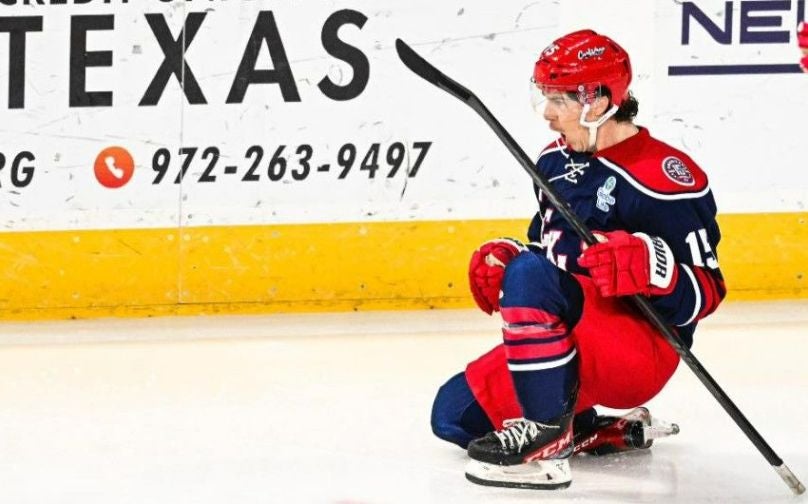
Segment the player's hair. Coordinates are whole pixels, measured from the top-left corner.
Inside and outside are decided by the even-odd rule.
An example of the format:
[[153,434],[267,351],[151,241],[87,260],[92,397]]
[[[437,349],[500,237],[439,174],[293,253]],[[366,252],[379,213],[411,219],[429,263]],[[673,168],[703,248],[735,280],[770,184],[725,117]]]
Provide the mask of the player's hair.
[[[619,107],[613,117],[616,122],[632,122],[638,113],[639,107],[639,103],[630,90],[628,96]],[[611,93],[608,87],[602,86],[600,88],[602,96],[608,97],[611,103]]]
[[639,101],[634,97],[633,93],[629,92],[629,96],[622,103],[613,117],[618,122],[633,122],[634,118],[637,116],[639,108]]

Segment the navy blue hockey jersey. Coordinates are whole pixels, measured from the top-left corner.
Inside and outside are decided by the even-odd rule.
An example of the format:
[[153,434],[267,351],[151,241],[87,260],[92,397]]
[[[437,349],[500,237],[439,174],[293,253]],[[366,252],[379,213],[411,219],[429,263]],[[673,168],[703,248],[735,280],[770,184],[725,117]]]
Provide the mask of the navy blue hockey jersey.
[[[721,235],[715,219],[716,205],[705,174],[687,155],[650,136],[647,129],[641,127],[639,133],[613,146],[593,154],[574,152],[560,139],[548,146],[540,155],[536,167],[590,229],[597,231],[624,230],[628,232],[641,232],[662,238],[670,247],[678,264],[678,281],[672,292],[664,296],[651,297],[652,304],[689,346],[697,321],[714,311],[725,295],[725,288],[719,268],[716,250]],[[587,274],[576,262],[582,250],[582,242],[573,229],[542,195],[540,190],[535,188],[539,202],[539,210],[531,222],[527,237],[534,242],[541,242],[549,259],[559,267],[574,273]]]

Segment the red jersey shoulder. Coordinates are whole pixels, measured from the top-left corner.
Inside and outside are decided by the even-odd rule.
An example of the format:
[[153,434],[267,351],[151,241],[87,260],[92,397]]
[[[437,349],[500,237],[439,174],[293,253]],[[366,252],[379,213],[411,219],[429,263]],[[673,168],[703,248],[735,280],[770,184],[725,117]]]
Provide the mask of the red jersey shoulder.
[[686,154],[665,143],[647,135],[641,145],[635,145],[630,149],[616,149],[612,152],[607,152],[601,159],[609,167],[619,172],[631,183],[641,189],[651,192],[653,196],[688,195],[699,195],[707,191],[709,183],[707,176],[699,166]]
[[554,152],[560,151],[566,148],[566,145],[562,137],[558,137],[557,139],[550,143],[542,149],[539,155],[539,158],[547,154]]

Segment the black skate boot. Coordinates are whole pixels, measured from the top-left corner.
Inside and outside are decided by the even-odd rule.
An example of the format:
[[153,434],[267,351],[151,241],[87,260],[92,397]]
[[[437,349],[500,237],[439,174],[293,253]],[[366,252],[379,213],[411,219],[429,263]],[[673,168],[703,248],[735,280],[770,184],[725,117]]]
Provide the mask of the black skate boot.
[[543,489],[556,489],[568,487],[571,483],[571,476],[568,459],[573,452],[572,415],[568,414],[552,422],[540,423],[522,418],[505,421],[503,430],[488,433],[485,437],[476,439],[469,444],[468,453],[471,459],[466,468],[466,476],[468,480],[481,485],[522,488]]
[[595,455],[604,455],[640,449],[649,449],[655,439],[677,434],[679,430],[678,425],[652,418],[647,408],[639,406],[622,417],[597,415],[593,408],[576,416],[574,423],[574,453],[587,453]]

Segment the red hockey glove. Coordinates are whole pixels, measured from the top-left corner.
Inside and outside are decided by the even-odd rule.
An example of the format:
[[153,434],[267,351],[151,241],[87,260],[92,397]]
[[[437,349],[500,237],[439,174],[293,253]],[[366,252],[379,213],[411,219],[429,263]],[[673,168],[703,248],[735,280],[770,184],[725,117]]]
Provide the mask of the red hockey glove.
[[808,23],[800,22],[798,26],[797,32],[797,36],[798,44],[803,54],[803,56],[800,62],[800,66],[802,67],[803,71],[808,72]]
[[649,295],[663,295],[672,291],[677,281],[678,273],[671,249],[662,239],[641,233],[630,234],[624,231],[602,233],[607,241],[593,245],[586,249],[578,259],[578,265],[588,269],[593,281],[602,296],[606,297],[638,294]]
[[520,253],[528,249],[521,242],[508,238],[500,238],[485,242],[472,254],[469,266],[469,281],[471,292],[477,305],[485,312],[490,315],[495,311],[499,311],[499,295],[505,268],[510,261]]

